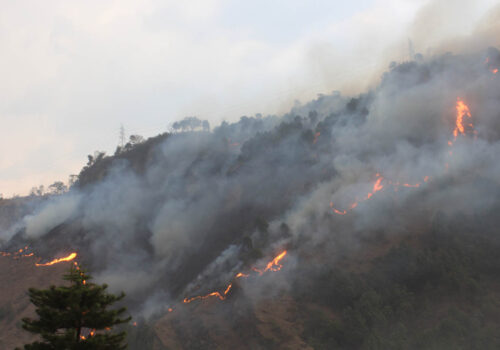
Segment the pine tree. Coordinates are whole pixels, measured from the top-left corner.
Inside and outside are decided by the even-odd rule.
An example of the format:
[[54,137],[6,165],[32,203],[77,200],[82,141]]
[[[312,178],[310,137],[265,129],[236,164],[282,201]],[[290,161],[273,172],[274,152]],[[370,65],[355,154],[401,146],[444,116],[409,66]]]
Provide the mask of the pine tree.
[[117,296],[106,292],[107,284],[99,285],[88,282],[92,277],[76,265],[72,265],[68,274],[63,277],[69,282],[69,286],[52,286],[46,290],[30,288],[29,293],[30,300],[36,307],[37,319],[23,318],[23,328],[28,331],[40,335],[42,340],[24,346],[24,350],[117,350],[126,348],[124,342],[126,334],[123,330],[115,334],[112,330],[113,326],[129,322],[130,318],[119,318],[126,311],[124,307],[112,310],[107,310],[110,305],[124,298],[124,292]]

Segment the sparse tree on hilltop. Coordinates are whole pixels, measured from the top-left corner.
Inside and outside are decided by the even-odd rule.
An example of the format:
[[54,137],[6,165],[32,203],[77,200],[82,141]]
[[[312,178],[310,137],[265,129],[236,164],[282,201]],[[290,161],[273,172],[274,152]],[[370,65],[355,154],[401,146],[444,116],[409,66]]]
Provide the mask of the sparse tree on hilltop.
[[201,120],[196,117],[185,117],[185,118],[179,121],[174,122],[172,125],[172,129],[175,131],[180,131],[184,132],[189,131],[193,131],[200,130],[200,128],[204,131],[209,131],[210,129],[210,125],[208,121],[206,120]]
[[68,189],[66,185],[61,181],[57,181],[55,182],[49,186],[49,190],[51,194],[61,194],[67,191]]
[[203,131],[208,132],[210,131],[210,124],[207,120],[203,120],[202,123],[202,127]]
[[43,196],[45,193],[45,189],[43,185],[38,186],[40,187],[32,187],[31,192],[30,190],[30,195],[33,196]]

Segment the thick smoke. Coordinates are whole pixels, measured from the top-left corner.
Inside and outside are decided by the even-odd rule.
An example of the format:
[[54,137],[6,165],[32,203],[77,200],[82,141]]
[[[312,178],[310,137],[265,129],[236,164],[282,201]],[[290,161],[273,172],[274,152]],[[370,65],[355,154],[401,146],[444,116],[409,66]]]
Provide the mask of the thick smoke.
[[64,196],[58,197],[48,203],[39,211],[34,215],[28,215],[24,217],[24,221],[26,229],[26,237],[35,239],[38,238],[52,229],[56,226],[70,219],[77,211],[81,197],[75,194],[72,194]]
[[[284,289],[294,280],[293,271],[299,258],[320,254],[335,259],[355,249],[361,239],[379,232],[390,235],[402,234],[423,217],[433,217],[442,212],[450,218],[460,215],[480,215],[500,206],[500,166],[496,160],[500,151],[500,74],[493,71],[500,66],[500,53],[491,48],[474,54],[456,55],[448,54],[392,65],[376,88],[355,98],[345,97],[336,93],[294,108],[282,117],[244,117],[237,123],[225,123],[211,132],[193,132],[161,136],[161,141],[142,151],[139,161],[125,154],[92,166],[104,168],[93,180],[75,187],[69,193],[53,197],[23,219],[24,227],[5,246],[14,248],[19,242],[27,242],[42,255],[58,254],[70,249],[79,250],[82,262],[90,267],[98,281],[105,281],[115,290],[125,290],[147,316],[190,295],[201,294],[224,287],[236,273],[267,262],[285,248],[289,251],[283,273],[273,278],[264,276],[261,283],[241,282],[242,287],[257,295],[264,293],[271,282]],[[470,108],[473,126],[467,126],[465,134],[454,138],[457,99],[464,101]],[[379,176],[383,189],[367,198]],[[331,207],[347,213],[338,216]],[[354,200],[359,203],[351,210]]]

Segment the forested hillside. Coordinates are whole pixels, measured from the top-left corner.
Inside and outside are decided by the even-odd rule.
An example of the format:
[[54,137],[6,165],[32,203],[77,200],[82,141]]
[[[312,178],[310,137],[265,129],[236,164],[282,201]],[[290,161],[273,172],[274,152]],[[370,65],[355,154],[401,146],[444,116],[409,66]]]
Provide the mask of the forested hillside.
[[[376,87],[357,96],[321,95],[311,102],[296,105],[287,115],[242,117],[235,123],[224,122],[210,130],[209,123],[192,117],[179,122],[171,131],[146,140],[136,136],[112,155],[99,152],[91,155],[68,192],[0,201],[2,251],[13,252],[26,245],[41,260],[78,252],[78,262],[88,267],[98,282],[108,283],[111,290],[127,292],[126,303],[137,326],[128,327],[131,349],[283,348],[300,349],[497,349],[500,345],[500,264],[496,258],[499,247],[500,171],[497,160],[500,149],[500,74],[500,51],[492,48],[469,55],[444,55],[391,65]],[[27,259],[19,259],[18,264],[29,264]]]

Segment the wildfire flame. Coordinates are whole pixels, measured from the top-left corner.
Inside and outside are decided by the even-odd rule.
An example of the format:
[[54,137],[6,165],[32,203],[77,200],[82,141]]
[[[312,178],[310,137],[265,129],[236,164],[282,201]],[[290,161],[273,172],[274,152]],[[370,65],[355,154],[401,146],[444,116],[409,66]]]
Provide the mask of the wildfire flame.
[[375,193],[383,189],[383,185],[381,183],[384,178],[377,173],[376,175],[377,179],[373,186],[373,188],[371,192],[366,195],[365,200],[367,200],[371,198]]
[[260,270],[255,268],[252,268],[252,270],[258,272],[260,276],[261,275],[266,272],[269,271],[274,271],[272,272],[279,271],[282,267],[283,266],[279,263],[284,257],[287,253],[286,249],[266,265],[266,267],[264,270]]
[[[273,272],[281,270],[283,266],[280,262],[285,256],[287,253],[286,249],[277,256],[269,262],[263,270],[252,267],[252,270],[256,272],[261,275],[268,271],[273,271]],[[216,297],[221,300],[225,300],[232,287],[233,283],[229,283],[224,292],[215,291],[205,295],[192,297],[193,298],[184,298],[182,303],[189,303],[196,300],[202,300],[207,299],[211,297]],[[249,274],[245,274],[241,272],[237,273],[234,278],[245,278],[249,277]]]
[[339,215],[343,215],[347,214],[347,211],[345,210],[341,211],[335,208],[333,208],[333,204],[331,201],[330,205],[332,208],[333,212]]
[[470,121],[470,123],[466,125],[464,125],[464,117],[467,117],[468,119],[472,118],[469,108],[460,98],[457,98],[456,109],[456,124],[455,128],[453,132],[454,139],[455,141],[459,133],[460,134],[464,135],[465,133],[465,128],[466,126],[473,127],[473,125]]
[[[448,141],[448,144],[451,148],[459,135],[466,135],[467,130],[472,130],[474,126],[471,120],[472,116],[469,108],[465,102],[458,97],[455,108],[456,108],[456,112],[455,127],[452,133],[453,135],[453,141]],[[363,201],[369,200],[377,192],[381,191],[385,186],[381,183],[385,179],[377,172],[375,182],[372,191],[367,194],[363,199]],[[413,184],[409,183],[404,183],[388,181],[386,182],[393,187],[396,192],[400,186],[408,188],[419,188],[422,183],[418,182]],[[330,206],[333,212],[338,215],[346,215],[347,212],[357,207],[359,201],[356,201],[351,204],[347,210],[340,210],[334,207],[333,202],[330,202]],[[426,183],[431,179],[428,175],[423,178],[423,182]],[[498,72],[498,68],[491,71],[495,74]],[[448,169],[449,165],[447,162],[444,167]],[[488,57],[485,62],[486,63],[490,62],[489,61]],[[451,150],[448,154],[452,155]]]
[[222,294],[217,291],[215,292],[213,292],[203,296],[197,296],[190,298],[184,298],[183,301],[185,303],[189,303],[195,300],[203,300],[213,296],[217,297],[221,300],[225,300],[228,292],[229,292],[232,286],[232,284],[229,284],[226,289]]
[[77,253],[73,252],[67,256],[62,258],[55,259],[49,262],[43,264],[39,264],[37,263],[34,265],[39,266],[50,266],[58,263],[71,261],[75,259],[77,255]]
[[[368,200],[377,192],[381,191],[384,187],[383,183],[381,182],[385,179],[378,172],[376,175],[376,180],[373,185],[372,191],[367,194],[363,199],[362,201],[364,201]],[[334,206],[333,202],[330,202],[330,206],[333,212],[338,215],[346,215],[348,211],[355,209],[358,205],[359,203],[357,200],[350,204],[348,209],[346,210],[340,210],[334,207]]]

